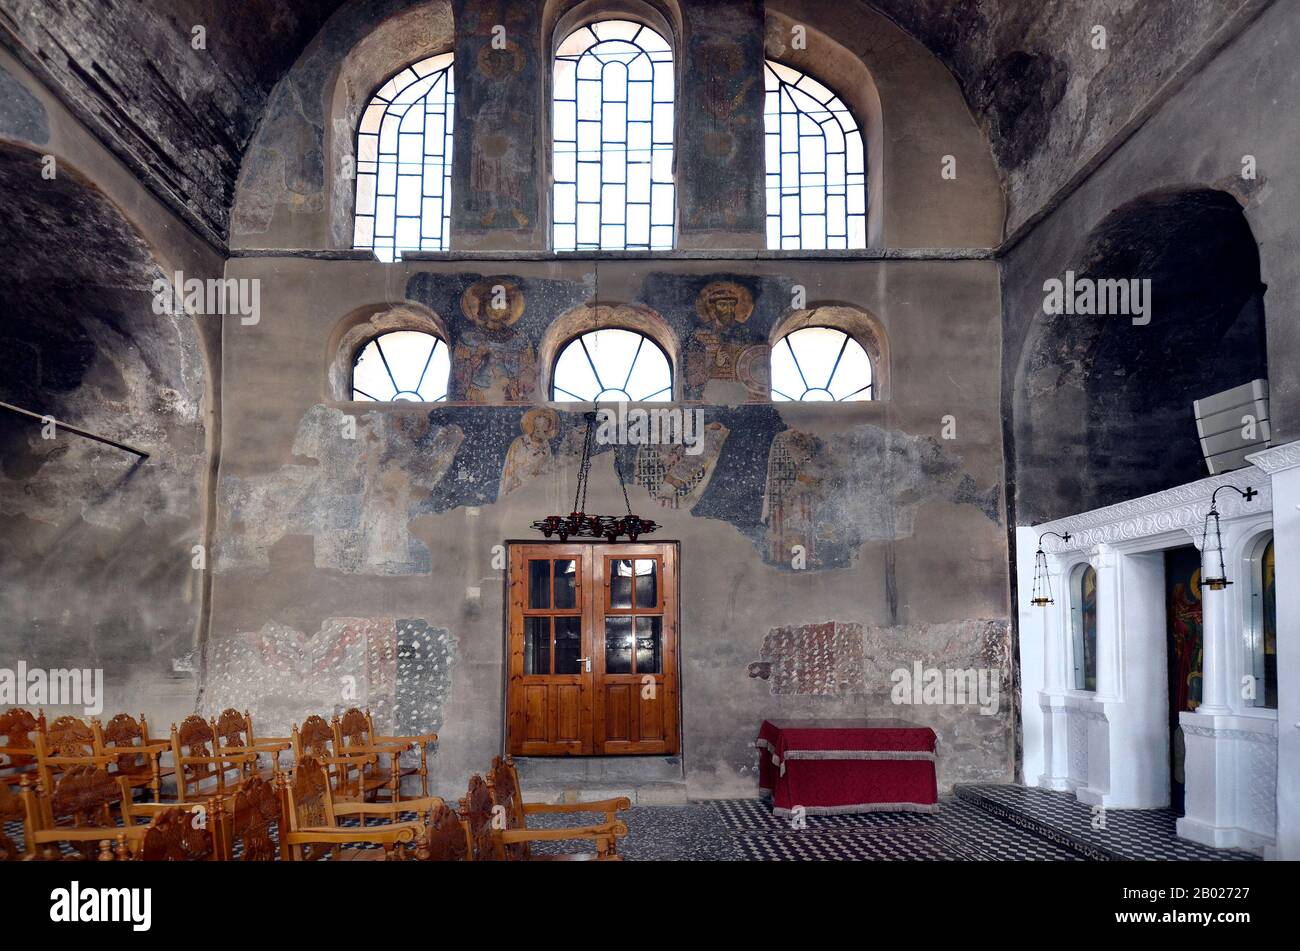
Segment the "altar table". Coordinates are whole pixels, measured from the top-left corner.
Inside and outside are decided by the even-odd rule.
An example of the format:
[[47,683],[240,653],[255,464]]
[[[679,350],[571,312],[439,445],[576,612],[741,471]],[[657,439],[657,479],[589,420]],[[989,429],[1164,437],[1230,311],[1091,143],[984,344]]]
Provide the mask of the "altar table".
[[874,811],[937,812],[937,737],[933,730],[896,719],[873,719],[764,720],[755,745],[761,749],[759,769],[760,788],[771,794],[774,815],[789,815],[800,805],[810,815],[876,812]]

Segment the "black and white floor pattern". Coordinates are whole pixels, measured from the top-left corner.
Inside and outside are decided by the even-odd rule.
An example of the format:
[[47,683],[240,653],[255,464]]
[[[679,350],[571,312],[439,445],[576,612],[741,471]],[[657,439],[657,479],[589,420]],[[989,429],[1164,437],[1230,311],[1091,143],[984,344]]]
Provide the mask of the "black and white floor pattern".
[[1089,858],[1107,860],[1244,861],[1259,860],[1259,856],[1250,852],[1232,849],[1213,849],[1178,837],[1176,833],[1177,814],[1167,809],[1137,810],[1108,810],[1094,815],[1093,808],[1079,801],[1070,793],[1012,785],[969,785],[955,788],[955,798],[1026,831]]
[[[1092,810],[1065,793],[1011,786],[965,786],[944,800],[936,813],[882,813],[806,817],[797,829],[789,817],[773,817],[769,803],[756,799],[692,802],[680,805],[637,806],[621,814],[630,834],[619,842],[619,852],[629,861],[1083,861],[1091,859],[1252,860],[1259,857],[1246,851],[1209,849],[1175,837],[1174,814],[1166,810],[1110,810],[1104,830],[1092,830]],[[580,825],[592,821],[589,812],[533,816],[529,822],[540,828]],[[578,840],[532,845],[538,854],[590,850],[590,842]],[[3,832],[21,847],[23,834],[22,822],[5,822]]]

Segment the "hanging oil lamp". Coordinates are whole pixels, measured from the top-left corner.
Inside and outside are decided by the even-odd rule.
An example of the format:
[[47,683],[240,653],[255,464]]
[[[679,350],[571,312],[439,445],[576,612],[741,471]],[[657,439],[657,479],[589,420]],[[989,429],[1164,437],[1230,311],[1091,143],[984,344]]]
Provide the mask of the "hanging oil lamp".
[[1202,576],[1201,585],[1215,591],[1222,590],[1233,582],[1227,579],[1223,553],[1220,520],[1216,499],[1218,492],[1229,488],[1242,496],[1245,501],[1250,502],[1259,492],[1249,485],[1244,491],[1231,484],[1225,484],[1215,489],[1211,497],[1211,506],[1204,520],[1201,551],[1206,552],[1209,537],[1212,531],[1217,551],[1219,564],[1217,575],[1210,577]]
[[1069,532],[1061,534],[1052,531],[1048,531],[1040,535],[1035,556],[1035,565],[1031,595],[1031,604],[1038,607],[1043,607],[1054,602],[1051,589],[1046,556],[1043,546],[1043,539],[1049,535],[1053,535],[1068,543],[1071,537]]
[[594,425],[598,412],[592,411],[585,414],[586,426],[573,508],[569,515],[550,515],[532,523],[532,528],[541,532],[545,538],[558,537],[562,543],[571,538],[592,538],[615,542],[625,535],[633,543],[641,536],[651,534],[659,528],[658,523],[632,513],[626,485],[616,449],[614,456],[615,469],[625,502],[626,515],[590,515],[585,513],[586,499],[594,440]]

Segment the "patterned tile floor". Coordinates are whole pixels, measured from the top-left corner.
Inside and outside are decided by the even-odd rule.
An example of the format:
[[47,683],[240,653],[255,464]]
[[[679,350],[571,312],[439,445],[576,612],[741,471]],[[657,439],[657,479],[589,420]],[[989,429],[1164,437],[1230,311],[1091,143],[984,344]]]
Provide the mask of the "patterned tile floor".
[[[622,815],[630,831],[618,847],[629,861],[1080,861],[1115,858],[1194,860],[1250,860],[1258,857],[1248,852],[1208,849],[1174,837],[1173,814],[1165,810],[1109,812],[1104,833],[1091,830],[1091,810],[1066,794],[1013,786],[960,786],[956,796],[943,799],[938,813],[881,813],[833,816],[807,816],[805,828],[795,829],[788,818],[775,817],[763,800],[721,800],[674,805],[633,807]],[[538,828],[576,825],[590,820],[590,813],[536,816]],[[590,845],[580,841],[534,845],[538,853],[583,851]],[[5,822],[4,832],[21,846],[22,822]]]
[[1104,813],[1104,828],[1093,828],[1095,818],[1091,807],[1078,801],[1071,793],[1012,785],[973,785],[956,787],[956,801],[967,803],[1036,835],[1062,845],[1090,858],[1106,860],[1252,861],[1261,859],[1257,854],[1241,850],[1214,849],[1176,837],[1177,814],[1167,809],[1137,810],[1109,810]]

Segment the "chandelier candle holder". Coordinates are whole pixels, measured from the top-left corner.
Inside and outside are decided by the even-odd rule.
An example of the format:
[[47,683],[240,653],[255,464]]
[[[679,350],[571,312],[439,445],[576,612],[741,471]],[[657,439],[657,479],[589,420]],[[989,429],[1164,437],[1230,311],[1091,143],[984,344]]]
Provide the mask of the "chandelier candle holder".
[[558,537],[562,543],[572,538],[586,538],[603,539],[611,543],[617,542],[624,535],[633,543],[641,536],[655,532],[660,526],[652,520],[640,517],[632,512],[624,478],[616,449],[614,451],[614,465],[625,503],[626,515],[588,515],[585,511],[597,411],[584,413],[586,426],[573,509],[568,515],[549,515],[532,523],[532,528],[542,533],[545,538]]
[[1041,534],[1038,541],[1038,546],[1035,556],[1035,565],[1030,603],[1037,607],[1043,607],[1054,603],[1051,588],[1046,555],[1043,546],[1043,539],[1049,535],[1056,536],[1067,544],[1073,536],[1068,532],[1061,534],[1050,530]]
[[[1226,575],[1220,523],[1220,514],[1217,508],[1217,494],[1225,489],[1229,489],[1238,493],[1245,501],[1250,502],[1259,492],[1249,485],[1244,491],[1234,485],[1226,484],[1215,489],[1211,497],[1211,506],[1204,520],[1201,549],[1203,559],[1209,551],[1217,551],[1218,561],[1217,575],[1205,577],[1206,571],[1203,567],[1201,585],[1215,591],[1222,590],[1233,583]],[[1214,548],[1207,548],[1212,535]]]

